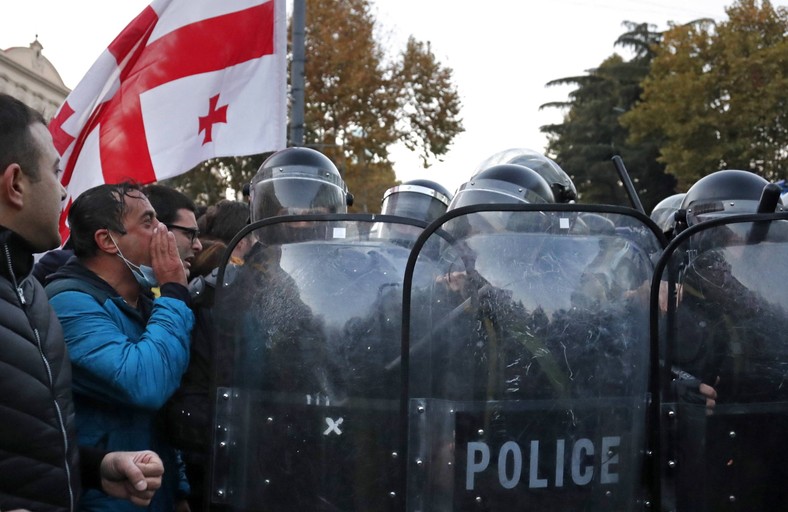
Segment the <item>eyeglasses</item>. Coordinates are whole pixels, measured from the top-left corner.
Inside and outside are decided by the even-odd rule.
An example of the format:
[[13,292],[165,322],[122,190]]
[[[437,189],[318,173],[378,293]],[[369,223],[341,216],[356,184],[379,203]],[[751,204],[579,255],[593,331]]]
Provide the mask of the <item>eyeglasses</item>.
[[182,232],[188,236],[191,244],[193,244],[195,240],[199,237],[200,233],[199,229],[186,227],[174,224],[164,224],[169,230],[176,229]]

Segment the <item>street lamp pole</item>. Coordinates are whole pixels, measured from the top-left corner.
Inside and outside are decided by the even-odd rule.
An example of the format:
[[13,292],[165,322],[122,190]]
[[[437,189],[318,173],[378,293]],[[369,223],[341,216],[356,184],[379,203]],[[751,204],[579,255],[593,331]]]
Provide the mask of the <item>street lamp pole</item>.
[[306,0],[293,0],[292,36],[293,54],[291,73],[292,95],[290,136],[291,146],[302,146],[304,142],[304,132],[305,100],[304,96],[305,84],[305,22]]

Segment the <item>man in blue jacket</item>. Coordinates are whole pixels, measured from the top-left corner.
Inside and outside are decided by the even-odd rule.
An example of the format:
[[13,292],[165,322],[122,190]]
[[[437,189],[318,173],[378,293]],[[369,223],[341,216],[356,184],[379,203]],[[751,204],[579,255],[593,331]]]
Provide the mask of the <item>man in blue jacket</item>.
[[[150,511],[171,512],[188,492],[188,485],[180,485],[176,453],[166,442],[158,411],[177,388],[189,361],[189,341],[195,318],[190,308],[185,270],[178,253],[174,236],[158,221],[154,209],[137,184],[127,183],[101,185],[83,192],[73,203],[68,217],[75,256],[49,278],[46,291],[62,325],[72,364],[77,427],[80,443],[111,450],[153,449],[162,457],[165,469],[162,487],[151,502]],[[89,490],[82,499],[81,509],[94,511],[132,511],[132,505]],[[153,300],[150,287],[160,285],[161,296]]]

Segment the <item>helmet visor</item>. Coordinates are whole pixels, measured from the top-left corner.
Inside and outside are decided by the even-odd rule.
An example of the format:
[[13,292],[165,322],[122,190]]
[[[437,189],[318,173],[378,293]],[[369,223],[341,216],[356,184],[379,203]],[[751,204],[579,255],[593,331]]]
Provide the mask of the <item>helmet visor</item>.
[[545,199],[535,192],[504,181],[496,180],[476,180],[465,184],[460,188],[449,206],[450,211],[464,206],[484,204],[516,204],[520,203],[531,204],[546,203]]
[[250,186],[251,212],[251,220],[255,221],[276,216],[287,215],[333,213],[347,213],[347,194],[339,178],[335,174],[308,167],[291,166],[267,169],[257,175]]
[[752,200],[734,200],[720,201],[696,201],[690,204],[687,210],[687,225],[692,226],[701,222],[706,221],[723,216],[732,215],[754,213],[757,211],[759,202]]
[[[446,211],[448,203],[448,199],[443,195],[424,187],[411,187],[407,190],[402,187],[396,187],[384,198],[381,210],[381,214],[394,215],[430,222],[442,215]],[[414,190],[410,190],[418,188],[430,192],[429,194]]]

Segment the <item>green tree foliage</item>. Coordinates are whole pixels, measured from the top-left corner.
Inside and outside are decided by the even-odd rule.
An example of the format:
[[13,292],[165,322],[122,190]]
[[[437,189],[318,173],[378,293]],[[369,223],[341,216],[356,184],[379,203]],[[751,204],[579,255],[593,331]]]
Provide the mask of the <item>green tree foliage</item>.
[[622,118],[622,123],[631,130],[632,141],[661,140],[660,161],[666,165],[666,170],[678,179],[680,189],[685,190],[701,177],[726,167],[751,170],[770,180],[782,178],[788,157],[788,12],[785,7],[774,8],[767,0],[740,0],[726,10],[729,19],[716,26],[709,21],[681,26],[670,26],[657,50],[648,76],[643,83],[644,91],[640,103]]
[[429,44],[410,39],[405,50],[396,56],[386,55],[375,34],[376,23],[368,0],[310,0],[307,5],[305,85],[305,144],[324,152],[337,164],[355,198],[354,210],[378,212],[384,190],[395,184],[396,179],[388,151],[393,144],[402,140],[408,148],[419,153],[426,164],[431,158],[446,154],[451,140],[464,129],[458,116],[460,107],[459,96],[451,81],[452,70],[440,65],[431,51]]
[[633,107],[641,94],[640,83],[648,73],[655,45],[661,39],[654,26],[646,23],[625,22],[626,32],[617,39],[616,45],[631,48],[635,56],[627,61],[617,54],[612,55],[585,75],[554,80],[547,85],[573,85],[577,88],[569,94],[569,101],[550,103],[541,106],[564,108],[566,112],[562,123],[541,127],[542,131],[548,134],[548,151],[574,180],[582,203],[631,204],[611,159],[615,155],[621,156],[628,170],[643,205],[649,211],[661,199],[673,193],[675,180],[664,173],[664,166],[657,162],[659,139],[642,140],[635,143],[628,142],[628,131],[619,122],[621,115]]

